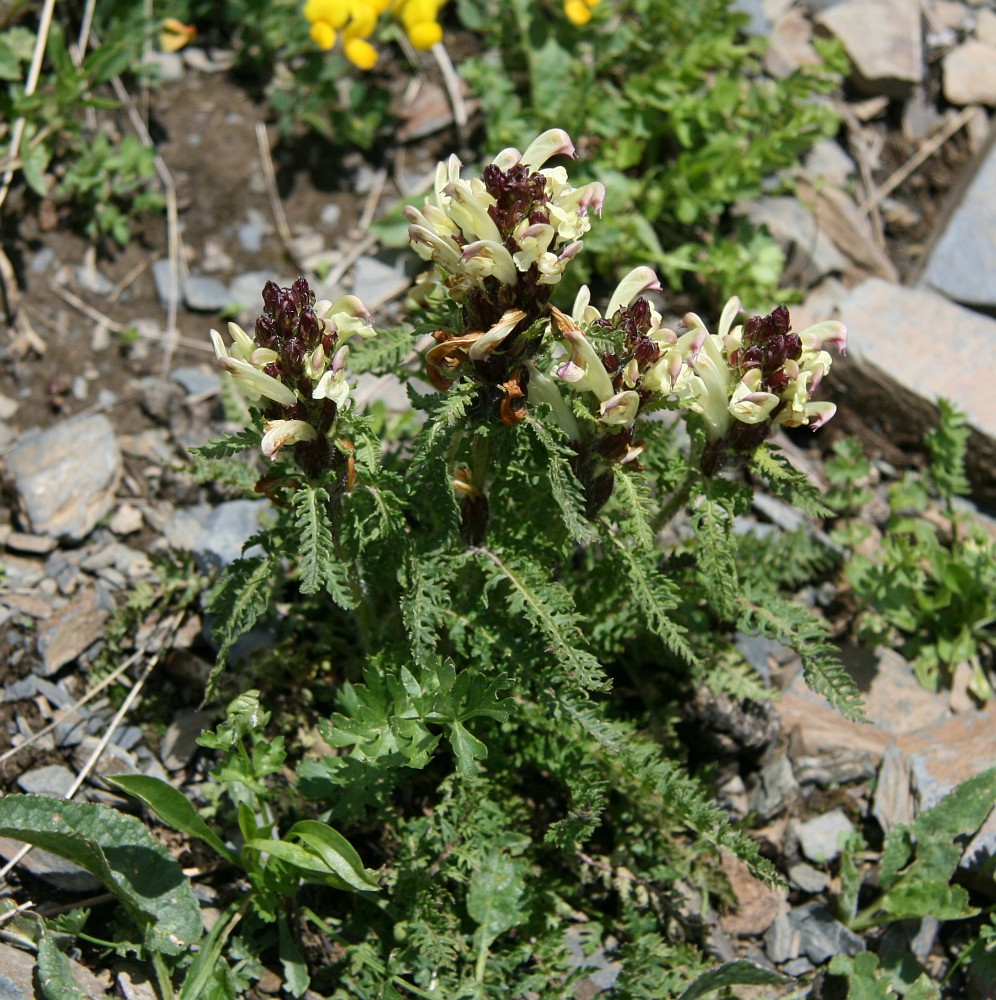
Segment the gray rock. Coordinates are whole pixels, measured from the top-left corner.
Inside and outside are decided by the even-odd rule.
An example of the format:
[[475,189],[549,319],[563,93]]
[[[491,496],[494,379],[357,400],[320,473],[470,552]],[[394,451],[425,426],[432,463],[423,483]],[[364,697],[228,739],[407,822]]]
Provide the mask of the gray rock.
[[812,27],[810,20],[800,8],[792,8],[785,12],[775,23],[768,38],[768,46],[764,55],[764,65],[769,75],[777,79],[783,79],[804,65],[811,65],[819,63],[820,57],[811,43]]
[[780,812],[798,796],[800,790],[788,758],[783,748],[767,752],[754,785],[750,790],[748,800],[749,806],[762,820],[772,818]]
[[61,765],[48,765],[33,769],[18,776],[17,783],[24,793],[43,795],[63,799],[74,783],[76,777],[69,769]]
[[820,139],[813,146],[804,161],[804,170],[812,180],[833,184],[839,187],[845,187],[858,170],[853,160],[837,142],[831,139]]
[[224,309],[230,304],[229,291],[225,284],[212,277],[207,276],[189,275],[183,280],[183,296],[186,306],[194,312],[219,312]]
[[48,560],[44,566],[36,559],[23,558],[13,555],[5,555],[3,560],[4,570],[3,582],[6,589],[13,591],[23,591],[30,590],[38,585],[48,573],[48,564],[54,556]]
[[294,279],[282,276],[270,270],[259,270],[240,274],[229,284],[229,298],[232,305],[250,312],[254,315],[258,315],[263,307],[261,294],[266,281],[272,280],[282,287],[288,287]]
[[921,16],[919,5],[903,0],[844,0],[817,14],[816,22],[840,40],[852,61],[855,81],[860,87],[870,93],[903,98],[923,76],[924,70],[922,53]]
[[[996,495],[992,471],[996,463],[996,395],[992,390],[989,368],[979,360],[991,357],[996,337],[996,320],[963,309],[929,290],[904,288],[874,278],[851,290],[841,304],[839,317],[849,329],[848,358],[839,366],[835,363],[832,379],[848,391],[850,406],[868,413],[877,431],[891,437],[896,444],[921,444],[923,433],[938,423],[932,400],[941,395],[955,401],[978,433],[971,436],[967,461],[968,472],[977,492],[976,498],[990,502]],[[987,254],[996,274],[996,249],[976,243],[979,254]],[[992,158],[992,181],[996,191],[996,157]],[[991,220],[996,223],[996,199],[992,200]],[[953,250],[944,269],[950,270],[955,254]],[[945,331],[956,331],[956,335],[945,335]],[[972,266],[966,258],[964,268]]]
[[766,683],[770,681],[772,670],[772,661],[777,664],[786,662],[795,655],[792,650],[777,641],[761,636],[751,636],[741,632],[737,632],[734,638],[734,645],[751,667],[755,669]]
[[854,827],[840,808],[798,824],[796,831],[803,854],[810,860],[820,863],[830,861],[839,856],[841,842],[854,831]]
[[54,250],[50,247],[45,246],[32,255],[29,260],[29,270],[35,274],[42,274],[57,264]]
[[[909,825],[922,812],[936,805],[962,781],[990,767],[996,759],[996,704],[990,701],[985,710],[965,712],[914,731],[902,734],[886,749],[876,789],[872,813],[887,833],[899,825]],[[962,864],[973,868],[996,854],[996,810],[991,814],[964,850]]]
[[342,210],[341,206],[333,202],[328,202],[323,207],[319,216],[319,221],[322,226],[329,228],[333,228],[337,227],[342,214]]
[[825,873],[808,864],[800,862],[791,866],[788,871],[788,879],[799,889],[810,894],[816,894],[824,891],[829,883],[829,876]]
[[204,730],[209,727],[216,714],[208,711],[185,710],[177,713],[160,740],[159,755],[165,767],[170,771],[178,771],[188,766],[198,749],[197,739]]
[[573,926],[567,930],[564,937],[569,956],[569,968],[591,969],[586,978],[591,987],[586,995],[593,996],[599,992],[613,989],[622,967],[620,963],[612,960],[603,945],[590,954],[585,954],[583,927]]
[[242,550],[245,542],[259,530],[261,514],[269,507],[265,500],[240,499],[225,502],[216,507],[207,517],[193,547],[196,563],[202,572],[223,569],[240,557],[261,554],[261,550],[255,546],[244,554]]
[[954,105],[982,104],[996,107],[996,48],[983,42],[970,39],[948,52],[942,61],[944,97]]
[[[105,777],[140,773],[142,769],[135,754],[112,741],[104,748],[89,777],[90,783],[106,787],[99,779]],[[101,739],[95,735],[86,735],[73,750],[73,761],[76,767],[82,768],[93,754]],[[102,732],[107,728],[105,724],[100,731]]]
[[[53,708],[65,708],[72,704],[74,700],[62,687],[33,673],[27,677],[6,685],[3,691],[2,702],[14,702],[29,699],[41,694]],[[85,707],[79,711],[86,711]]]
[[[996,272],[996,242],[992,239],[996,228],[996,140],[991,139],[988,145],[967,175],[968,179],[956,192],[938,229],[939,235],[928,249],[918,284],[934,289],[961,303],[986,310],[996,309],[996,285],[991,278]],[[996,80],[995,60],[990,65],[990,75]],[[987,386],[985,393],[992,402],[993,396]],[[994,339],[990,334],[988,345],[990,351]]]
[[87,588],[76,595],[61,609],[49,618],[38,630],[37,647],[42,659],[42,671],[44,676],[51,676],[66,664],[75,659],[102,637],[104,624],[108,616],[108,610],[96,588]]
[[234,54],[230,51],[218,49],[213,49],[209,52],[198,46],[186,46],[182,51],[183,60],[187,66],[201,73],[210,73],[227,72],[232,66],[234,62]]
[[183,551],[192,551],[197,543],[211,509],[204,504],[196,507],[184,508],[176,511],[163,528],[163,533],[170,548]]
[[0,393],[0,420],[8,421],[14,417],[20,407],[20,403],[18,401]]
[[762,0],[733,0],[730,9],[736,13],[744,15],[749,19],[742,29],[748,35],[764,37],[771,33],[771,23]]
[[409,279],[405,274],[403,260],[399,257],[395,264],[388,264],[374,257],[361,256],[357,261],[354,272],[353,292],[370,308],[395,296],[408,287]]
[[833,917],[829,910],[818,904],[813,903],[794,908],[789,914],[789,920],[792,928],[800,933],[799,950],[816,965],[820,965],[834,955],[842,953],[853,956],[865,950],[865,944],[862,938],[847,928]]
[[[92,874],[74,863],[40,848],[34,848],[18,863],[20,867],[49,884],[64,890],[74,892],[91,892],[101,887],[102,883]],[[17,855],[24,845],[19,841],[0,836],[0,855],[8,861]]]
[[237,237],[243,249],[249,253],[257,253],[261,250],[264,238],[272,232],[272,226],[258,210],[250,209],[248,213],[248,220],[237,228]]
[[806,975],[814,970],[815,966],[806,958],[801,956],[784,964],[779,971],[788,976],[797,978]]
[[770,960],[777,965],[795,958],[799,955],[800,947],[800,934],[792,923],[787,912],[784,908],[776,917],[764,935],[765,952]]
[[163,308],[167,309],[172,298],[179,300],[181,292],[183,280],[182,270],[177,276],[177,286],[171,295],[170,280],[170,265],[168,259],[161,259],[153,262],[151,269],[158,297]]
[[171,83],[182,79],[184,72],[184,60],[181,52],[166,52],[155,49],[151,49],[144,58],[143,62],[145,66],[154,70],[159,81],[165,83]]
[[147,553],[120,542],[113,542],[103,546],[83,559],[80,567],[86,571],[102,575],[105,570],[112,569],[122,576],[132,580],[147,578],[153,574],[153,569]]
[[91,263],[88,267],[85,263],[74,268],[75,279],[80,289],[91,294],[104,297],[110,296],[113,292],[115,287],[114,283],[101,272]]
[[73,542],[81,541],[111,509],[122,468],[121,454],[111,425],[102,414],[71,418],[46,430],[25,435],[6,458],[7,469],[13,479],[20,507],[31,530],[37,534],[44,534]]
[[172,380],[181,385],[190,396],[197,396],[215,391],[220,387],[220,376],[217,368],[208,368],[201,366],[184,366],[174,369],[170,376]]
[[21,532],[11,532],[5,539],[6,546],[9,550],[23,554],[32,555],[46,555],[54,550],[58,544],[54,538],[42,535],[34,535]]
[[793,267],[801,269],[800,283],[809,286],[817,283],[822,277],[832,273],[841,273],[847,269],[847,262],[830,239],[819,228],[812,212],[794,197],[762,197],[751,203],[747,211],[748,218],[756,225],[765,226],[779,244],[792,254],[791,263]]

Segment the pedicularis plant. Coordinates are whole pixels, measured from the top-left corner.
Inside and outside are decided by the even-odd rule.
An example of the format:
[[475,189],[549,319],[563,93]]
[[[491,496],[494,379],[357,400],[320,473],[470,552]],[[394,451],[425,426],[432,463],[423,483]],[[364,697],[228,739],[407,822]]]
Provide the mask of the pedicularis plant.
[[[370,838],[368,864],[383,861],[382,894],[324,914],[348,943],[339,970],[322,974],[345,995],[373,995],[397,974],[436,996],[489,996],[535,989],[545,996],[573,995],[565,932],[577,921],[590,949],[610,934],[619,939],[621,995],[657,997],[680,993],[701,969],[671,901],[679,882],[716,888],[705,860],[721,847],[736,852],[763,878],[772,875],[751,842],[730,827],[680,762],[667,695],[699,682],[739,693],[758,689],[725,640],[736,627],[796,643],[810,683],[852,718],[861,715],[856,690],[834,656],[823,624],[778,591],[812,570],[799,539],[762,555],[735,535],[734,518],[748,505],[752,490],[723,471],[745,467],[812,511],[820,504],[766,439],[773,426],[820,426],[835,408],[812,397],[846,331],[832,321],[794,333],[786,309],[744,319],[734,298],[713,330],[694,314],[671,330],[646,295],[660,286],[651,268],[627,273],[601,313],[585,287],[563,308],[554,304],[561,279],[577,257],[606,195],[600,183],[574,187],[565,168],[546,163],[575,152],[567,133],[553,128],[524,150],[504,149],[476,177],[464,178],[456,156],[439,165],[434,191],[423,206],[407,208],[411,246],[433,269],[417,286],[416,324],[377,332],[358,299],[318,300],[303,278],[287,289],[268,284],[254,334],[230,324],[230,341],[213,333],[218,358],[251,408],[252,427],[200,450],[198,460],[216,476],[226,455],[258,447],[267,461],[255,489],[273,500],[274,523],[253,539],[263,550],[231,565],[211,598],[221,671],[236,639],[258,623],[278,616],[283,635],[268,662],[282,676],[308,676],[327,752],[298,764],[297,788],[331,822],[347,823]],[[402,380],[420,421],[394,421],[357,412],[350,373],[361,370]],[[668,524],[685,510],[694,531],[677,536]],[[427,341],[417,373],[411,364],[420,335]]]
[[[732,299],[713,330],[696,314],[670,329],[648,298],[658,280],[646,266],[630,271],[600,312],[585,288],[560,308],[555,295],[604,202],[601,184],[572,185],[566,169],[546,162],[574,153],[568,134],[554,128],[524,150],[505,149],[477,176],[465,180],[455,156],[439,166],[433,195],[408,211],[411,245],[433,269],[418,286],[417,324],[376,332],[359,299],[317,300],[305,280],[263,289],[264,310],[252,334],[230,324],[230,340],[212,333],[219,361],[250,408],[251,426],[199,450],[201,475],[245,483],[244,450],[261,451],[265,463],[254,489],[272,500],[272,518],[224,574],[208,603],[220,652],[211,690],[253,677],[258,689],[237,694],[223,723],[200,742],[222,754],[209,788],[212,826],[178,792],[153,778],[120,779],[118,785],[246,874],[241,890],[209,934],[198,937],[182,877],[159,879],[172,902],[170,925],[150,921],[149,895],[115,867],[120,853],[87,852],[82,859],[122,900],[145,936],[131,947],[151,953],[163,995],[231,997],[279,959],[287,991],[334,997],[573,997],[589,956],[601,947],[619,964],[614,997],[699,997],[736,983],[783,981],[744,961],[706,972],[693,896],[724,895],[715,854],[730,850],[768,881],[774,872],[691,774],[675,731],[679,701],[698,686],[763,698],[763,689],[727,641],[735,628],[777,637],[797,647],[809,682],[852,719],[862,713],[855,688],[834,656],[825,625],[779,591],[810,576],[818,554],[811,540],[790,536],[768,543],[733,531],[751,496],[743,471],[815,511],[820,504],[766,439],[773,426],[821,425],[834,408],[811,398],[846,333],[836,322],[793,333],[786,309],[744,318]],[[95,807],[77,806],[41,824],[34,800],[0,808],[0,831],[51,847],[119,839],[153,850],[136,822],[121,816],[101,835]],[[390,375],[405,382],[418,421],[357,412],[350,371]],[[302,725],[321,736],[323,752],[305,753],[276,736],[266,711],[288,685],[283,733]],[[224,671],[236,639],[266,621],[277,635],[254,662]],[[431,333],[416,374],[414,346]],[[688,514],[691,530],[672,527],[678,513]]]

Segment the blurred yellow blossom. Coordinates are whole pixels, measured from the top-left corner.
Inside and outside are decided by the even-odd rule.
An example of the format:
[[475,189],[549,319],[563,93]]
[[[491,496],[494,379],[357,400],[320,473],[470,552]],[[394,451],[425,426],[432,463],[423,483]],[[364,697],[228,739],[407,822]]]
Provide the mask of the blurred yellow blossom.
[[576,26],[582,26],[588,23],[591,19],[592,15],[592,11],[598,4],[601,0],[565,0],[564,5],[564,12],[568,19]]
[[308,0],[302,12],[310,25],[310,34],[313,42],[325,52],[334,48],[341,32],[343,53],[358,69],[369,70],[377,63],[378,53],[369,40],[376,30],[380,17],[390,9],[392,15],[401,25],[414,48],[427,51],[442,40],[442,28],[438,21],[439,11],[447,0]]

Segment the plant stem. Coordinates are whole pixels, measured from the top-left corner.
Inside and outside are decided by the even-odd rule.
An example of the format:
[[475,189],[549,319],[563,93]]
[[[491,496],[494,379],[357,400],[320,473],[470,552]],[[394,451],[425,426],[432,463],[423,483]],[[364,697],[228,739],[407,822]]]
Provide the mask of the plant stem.
[[173,990],[170,972],[162,955],[158,951],[154,951],[151,956],[152,962],[155,972],[160,1000],[174,1000],[175,994]]
[[693,485],[702,477],[696,463],[689,468],[681,482],[657,515],[652,524],[652,529],[655,535],[660,532],[686,504]]

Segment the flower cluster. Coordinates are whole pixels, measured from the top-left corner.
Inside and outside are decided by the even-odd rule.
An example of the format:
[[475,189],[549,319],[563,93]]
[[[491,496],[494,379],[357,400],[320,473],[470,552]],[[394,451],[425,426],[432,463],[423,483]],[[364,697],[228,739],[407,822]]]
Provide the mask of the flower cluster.
[[444,391],[467,365],[480,387],[476,412],[485,417],[496,416],[510,426],[524,417],[530,360],[539,348],[543,334],[542,323],[551,294],[569,261],[582,249],[582,237],[590,227],[589,210],[600,212],[605,189],[597,182],[578,188],[571,186],[564,167],[542,168],[553,155],[573,156],[574,147],[567,133],[555,128],[542,134],[522,152],[512,147],[499,153],[478,178],[461,179],[460,162],[454,155],[438,166],[434,190],[421,209],[406,207],[411,245],[422,258],[436,263],[439,281],[462,310],[460,331],[437,330],[437,345],[426,354],[426,374],[433,385]]
[[[592,393],[598,401],[595,420],[605,429],[614,428],[616,461],[630,461],[639,451],[630,444],[633,424],[643,403],[652,397],[670,399],[701,416],[708,441],[702,469],[710,474],[718,470],[728,452],[749,453],[763,441],[772,425],[821,427],[835,412],[834,403],[813,401],[811,396],[832,364],[824,345],[833,344],[842,352],[846,346],[846,327],[834,321],[821,322],[798,333],[791,332],[789,312],[783,305],[770,314],[733,326],[742,311],[739,299],[733,297],[724,308],[716,334],[710,334],[700,317],[691,312],[684,317],[682,335],[662,325],[660,315],[642,293],[661,288],[651,268],[636,268],[619,284],[603,318],[589,303],[588,288],[581,288],[570,318],[553,309],[554,322],[565,349],[552,374],[576,390]],[[613,348],[600,354],[584,330],[610,341]]]
[[586,25],[591,19],[592,15],[592,11],[600,2],[600,0],[564,0],[564,12],[567,18],[576,26],[580,27]]
[[369,40],[377,27],[380,17],[389,10],[401,24],[413,47],[420,50],[430,49],[442,39],[442,30],[438,20],[440,9],[447,0],[308,0],[303,12],[310,25],[310,35],[315,44],[325,52],[334,47],[341,31],[344,55],[361,70],[370,70],[377,63],[378,53]]
[[347,342],[352,336],[371,337],[376,333],[369,323],[370,316],[358,298],[348,295],[333,302],[317,299],[304,278],[298,278],[290,288],[281,288],[270,280],[263,288],[264,313],[257,320],[253,337],[234,322],[227,326],[233,342],[226,346],[219,332],[211,330],[211,338],[221,367],[232,375],[241,393],[260,410],[265,422],[262,450],[267,458],[274,459],[284,446],[299,445],[294,454],[303,471],[312,476],[339,463],[332,441],[338,415],[348,409],[352,401],[345,370],[349,352]]
[[739,299],[733,298],[725,305],[716,334],[710,334],[702,320],[692,312],[683,321],[695,338],[687,363],[693,374],[685,404],[702,416],[709,442],[703,458],[703,471],[710,473],[720,468],[727,452],[749,453],[762,443],[772,425],[821,427],[837,411],[834,403],[811,400],[814,392],[831,366],[832,358],[824,348],[832,343],[841,354],[846,349],[847,333],[843,324],[826,320],[796,333],[791,331],[789,311],[782,305],[765,317],[754,316],[741,326],[733,323],[742,310]]
[[435,262],[452,297],[466,307],[471,328],[487,329],[512,307],[525,309],[530,322],[541,314],[568,262],[582,249],[582,236],[590,229],[589,209],[600,214],[605,188],[596,182],[577,188],[571,187],[564,167],[542,168],[545,162],[556,155],[574,156],[574,146],[566,132],[553,128],[536,138],[523,153],[513,147],[500,152],[479,178],[461,179],[461,163],[455,155],[438,166],[434,191],[421,210],[409,205],[404,212],[410,223],[408,240],[423,259]]

